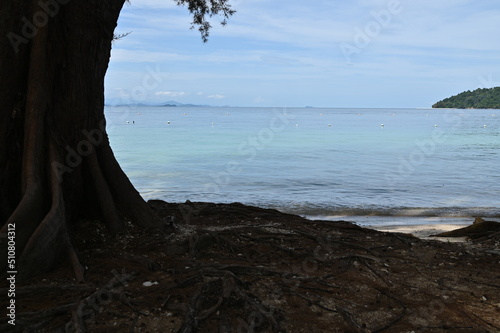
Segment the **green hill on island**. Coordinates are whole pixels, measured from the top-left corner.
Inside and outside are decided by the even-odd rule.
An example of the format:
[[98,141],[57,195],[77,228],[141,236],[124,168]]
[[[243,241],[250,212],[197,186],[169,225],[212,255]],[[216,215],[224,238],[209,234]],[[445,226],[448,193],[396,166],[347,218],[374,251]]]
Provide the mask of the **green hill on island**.
[[436,108],[446,108],[469,109],[500,109],[500,87],[493,87],[495,88],[483,89],[477,89],[473,91],[466,91],[459,94],[442,100],[436,103],[431,107]]

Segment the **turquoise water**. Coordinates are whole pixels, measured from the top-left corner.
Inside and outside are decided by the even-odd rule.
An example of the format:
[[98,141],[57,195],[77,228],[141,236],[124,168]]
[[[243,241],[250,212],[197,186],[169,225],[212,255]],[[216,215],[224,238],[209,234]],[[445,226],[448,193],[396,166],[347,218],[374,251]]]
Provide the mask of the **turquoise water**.
[[222,202],[240,202],[305,215],[329,218],[344,216],[466,217],[477,216],[500,217],[500,110],[384,109],[254,108],[106,107],[106,114],[111,145],[120,164],[145,199],[162,199],[170,202],[199,201]]

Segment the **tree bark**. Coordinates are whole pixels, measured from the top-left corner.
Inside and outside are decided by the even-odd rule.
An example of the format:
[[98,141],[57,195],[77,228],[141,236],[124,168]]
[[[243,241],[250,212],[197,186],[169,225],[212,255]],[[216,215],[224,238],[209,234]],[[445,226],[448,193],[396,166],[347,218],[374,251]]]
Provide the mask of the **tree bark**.
[[[9,225],[16,225],[16,269],[22,277],[52,268],[56,261],[69,254],[78,277],[83,278],[82,271],[71,243],[70,231],[72,224],[81,216],[90,212],[100,217],[114,233],[120,231],[124,226],[122,218],[127,215],[137,224],[147,227],[159,226],[152,212],[121,169],[112,152],[105,129],[104,106],[104,78],[109,62],[113,34],[124,0],[3,0],[0,5],[0,101],[0,205],[0,223],[3,227],[1,231],[4,235]],[[3,236],[0,240],[0,249],[5,257],[7,244]],[[5,273],[7,260],[3,258],[0,264]]]

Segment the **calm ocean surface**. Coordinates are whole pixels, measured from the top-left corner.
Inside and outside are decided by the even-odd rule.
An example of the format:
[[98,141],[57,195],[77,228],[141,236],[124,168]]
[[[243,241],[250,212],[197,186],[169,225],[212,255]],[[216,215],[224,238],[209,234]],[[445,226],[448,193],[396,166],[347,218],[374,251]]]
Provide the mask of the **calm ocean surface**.
[[473,216],[500,217],[500,110],[384,109],[296,108],[108,107],[106,113],[108,130],[112,147],[120,164],[145,199],[160,199],[171,202],[204,201],[225,203],[238,202],[324,219],[346,218],[364,224],[470,222]]

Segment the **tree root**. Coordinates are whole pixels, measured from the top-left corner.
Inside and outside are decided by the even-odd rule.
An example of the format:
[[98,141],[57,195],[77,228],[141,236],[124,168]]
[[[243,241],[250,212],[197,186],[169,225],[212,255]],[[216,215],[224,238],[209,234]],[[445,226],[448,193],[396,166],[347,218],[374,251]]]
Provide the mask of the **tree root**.
[[[296,296],[308,302],[309,305],[314,305],[320,308],[329,312],[336,313],[340,313],[346,310],[332,309],[327,307],[323,305],[318,301],[314,301],[300,293],[296,292],[291,292],[291,294]],[[319,296],[318,298],[321,300],[322,300]]]
[[[65,247],[69,251],[73,251],[67,231],[65,209],[61,184],[55,169],[50,169],[50,188],[52,195],[52,206],[49,212],[32,235],[23,250],[19,261],[20,273],[21,278],[30,276],[34,273],[38,272],[43,269],[51,268]],[[58,162],[58,153],[52,140],[49,147],[49,161],[54,162]],[[78,260],[72,258],[78,280],[83,281],[81,265]]]
[[356,319],[353,314],[348,311],[347,310],[342,308],[343,309],[339,309],[339,313],[341,314],[344,319],[345,322],[350,326],[350,330],[351,332],[362,333],[368,333],[369,331],[365,328],[362,327],[356,320]]
[[395,318],[388,323],[381,327],[374,330],[373,333],[377,333],[385,331],[398,322],[406,315],[407,309],[406,305],[398,298],[394,296],[388,292],[381,289],[377,289],[378,291],[387,297],[394,300],[401,306],[402,310]]
[[[162,227],[158,218],[153,215],[152,211],[134,187],[119,165],[111,149],[107,135],[102,144],[97,149],[97,158],[103,162],[100,166],[104,176],[107,181],[112,194],[116,201],[117,205],[140,226],[148,228],[158,228]],[[166,231],[172,231],[170,229]]]
[[[48,182],[46,186],[38,179],[42,176],[27,176],[26,190],[17,208],[3,227],[1,232],[6,233],[8,225],[16,225],[16,246],[19,258],[17,267],[20,281],[41,272],[49,270],[64,258],[69,258],[78,282],[84,281],[84,269],[81,264],[69,233],[68,219],[70,218],[66,210],[66,202],[64,196],[60,172],[54,165],[62,165],[61,153],[58,149],[54,139],[47,134],[48,143],[46,152],[48,161],[46,170]],[[105,221],[111,231],[115,233],[123,229],[124,225],[118,214],[119,209],[115,204],[114,197],[118,195],[112,192],[102,171],[102,166],[108,164],[109,161],[100,162],[94,149],[86,159],[98,201]],[[145,226],[162,226],[158,219],[154,217],[150,209],[140,196],[132,199],[132,195],[125,195],[129,200],[124,201],[132,205],[142,200],[138,212],[134,213],[138,219],[138,224]],[[50,200],[42,200],[42,191],[47,186],[51,195]],[[2,239],[0,243],[1,248],[6,248],[7,242]],[[51,203],[47,213],[44,208],[46,203]],[[1,264],[4,268],[8,260],[3,260]],[[28,172],[36,172],[27,167]],[[161,230],[167,231],[168,227]]]
[[[232,271],[205,267],[194,277],[189,278],[173,287],[169,288],[170,292],[191,286],[198,281],[198,286],[186,306],[182,308],[175,304],[169,304],[169,298],[165,303],[167,307],[173,310],[180,310],[184,312],[184,319],[182,327],[177,331],[180,333],[196,332],[203,327],[203,323],[208,320],[221,308],[231,308],[235,301],[244,303],[237,305],[246,309],[256,317],[259,317],[258,324],[261,328],[268,325],[273,332],[278,332],[282,329],[279,323],[280,319],[273,311],[265,306],[257,299],[246,290],[243,283]],[[251,327],[256,325],[256,319],[254,323],[246,323],[247,326]],[[232,327],[239,323],[233,322]]]
[[66,331],[82,332],[86,332],[86,322],[93,319],[96,315],[102,311],[102,307],[113,301],[113,298],[117,298],[122,302],[131,307],[129,303],[125,301],[126,297],[123,293],[122,285],[126,285],[128,281],[135,279],[135,273],[123,273],[112,278],[107,285],[100,288],[95,292],[80,301],[77,305],[73,307],[72,318],[65,326]]
[[[74,292],[81,291],[87,291],[92,289],[92,286],[83,284],[66,284],[46,285],[42,285],[39,284],[35,285],[21,286],[16,289],[16,296],[23,296],[28,294],[37,293],[41,294],[53,292],[61,292],[70,291]],[[8,293],[8,288],[0,288],[0,293],[4,295]]]
[[126,260],[138,263],[147,268],[151,271],[157,271],[160,269],[160,265],[156,262],[146,257],[129,254],[124,254],[123,253],[122,258],[126,259]]
[[76,305],[76,303],[71,303],[41,311],[18,313],[16,316],[16,326],[13,328],[18,329],[13,331],[12,325],[6,324],[0,324],[0,331],[5,332],[34,332],[44,327],[50,323],[55,317],[66,314],[72,310]]
[[[16,225],[16,244],[18,249],[23,249],[29,241],[32,234],[45,214],[43,195],[43,189],[44,169],[39,167],[44,156],[44,118],[48,102],[46,97],[51,95],[48,84],[50,67],[47,57],[47,33],[48,27],[43,26],[33,39],[30,62],[30,67],[27,85],[28,92],[26,100],[25,131],[24,137],[21,178],[22,182],[21,187],[22,199],[15,210],[2,228],[1,233],[5,234],[9,225]],[[7,260],[2,260],[1,267],[5,267]],[[2,244],[2,254],[8,252],[3,249],[6,245]]]
[[102,172],[94,149],[93,149],[92,153],[88,156],[87,161],[93,181],[95,187],[95,191],[103,217],[103,219],[113,233],[117,233],[123,229],[124,225],[117,213],[118,212],[109,187]]

